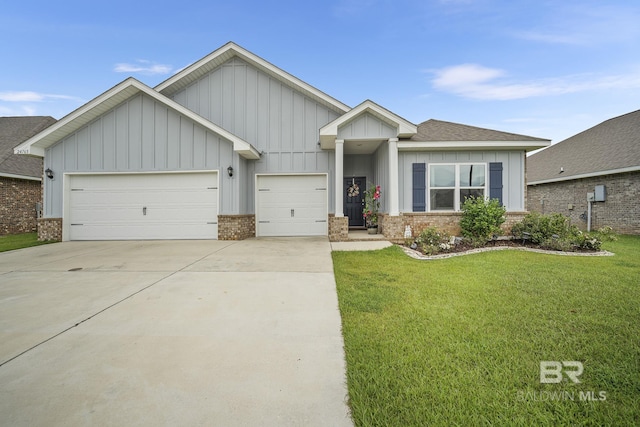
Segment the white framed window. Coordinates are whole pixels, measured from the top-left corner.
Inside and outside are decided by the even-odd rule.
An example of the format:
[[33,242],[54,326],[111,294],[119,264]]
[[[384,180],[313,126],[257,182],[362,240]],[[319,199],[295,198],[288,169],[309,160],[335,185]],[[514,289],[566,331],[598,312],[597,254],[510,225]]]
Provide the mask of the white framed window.
[[487,163],[460,163],[458,164],[429,164],[429,169],[427,186],[429,205],[429,211],[459,211],[461,206],[467,197],[478,196],[486,197],[487,191],[486,187],[487,179]]

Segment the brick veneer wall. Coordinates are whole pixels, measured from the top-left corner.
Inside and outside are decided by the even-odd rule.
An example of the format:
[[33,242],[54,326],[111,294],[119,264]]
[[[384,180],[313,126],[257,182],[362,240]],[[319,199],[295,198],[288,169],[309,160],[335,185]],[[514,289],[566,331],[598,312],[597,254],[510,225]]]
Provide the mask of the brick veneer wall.
[[606,185],[607,200],[603,202],[596,202],[592,204],[592,229],[595,230],[605,226],[611,226],[617,233],[630,234],[640,234],[640,172],[625,173],[571,180],[553,183],[528,186],[527,210],[547,214],[555,212],[568,216],[573,224],[586,230],[587,192],[593,192],[596,185]]
[[344,241],[348,240],[348,217],[337,217],[333,214],[329,214],[329,228],[329,240],[335,242]]
[[251,214],[247,214],[243,215],[218,215],[218,240],[243,240],[251,237],[255,237],[255,215]]
[[0,177],[0,235],[13,234],[29,232],[33,232],[37,230],[37,219],[36,204],[42,201],[42,196],[41,181],[36,181],[12,178]]
[[[386,238],[392,241],[404,241],[404,234],[406,226],[409,226],[414,237],[418,235],[428,227],[434,227],[451,235],[460,236],[461,232],[459,223],[462,216],[462,212],[430,212],[428,213],[403,213],[399,216],[395,217],[391,217],[386,215],[381,215],[382,228],[383,234]],[[513,225],[521,220],[528,212],[506,212],[506,222],[502,226],[503,234],[508,235]]]
[[40,218],[37,220],[38,226],[38,240],[43,241],[62,241],[62,218]]

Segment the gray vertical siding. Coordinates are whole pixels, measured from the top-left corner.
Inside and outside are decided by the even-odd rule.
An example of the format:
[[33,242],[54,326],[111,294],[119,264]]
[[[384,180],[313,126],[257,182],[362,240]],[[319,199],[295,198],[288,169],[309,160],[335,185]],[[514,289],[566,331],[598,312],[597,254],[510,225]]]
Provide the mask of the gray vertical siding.
[[524,165],[525,153],[518,151],[474,151],[456,152],[399,152],[399,159],[400,212],[412,212],[412,163],[457,163],[478,162],[482,163],[503,162],[503,203],[508,211],[524,211]]
[[379,119],[368,113],[359,116],[350,122],[344,125],[339,127],[338,132],[337,139],[368,139],[393,138],[397,137],[398,132],[396,128],[390,126]]
[[46,155],[48,167],[55,171],[57,179],[45,181],[46,188],[45,213],[47,217],[62,217],[63,172],[130,172],[184,170],[220,170],[220,213],[237,213],[240,207],[238,180],[232,180],[230,185],[222,185],[223,178],[227,178],[226,169],[231,163],[236,169],[240,168],[238,157],[233,151],[232,143],[221,138],[217,135],[145,95],[138,94],[48,149]]
[[386,196],[389,186],[389,146],[388,142],[383,142],[378,148],[374,154],[374,171],[373,184],[381,186],[381,195],[380,199],[382,212],[388,212],[388,205]]
[[[329,173],[330,182],[333,178],[334,152],[320,150],[318,132],[321,127],[338,117],[337,113],[297,92],[281,82],[260,71],[239,58],[234,58],[201,78],[188,87],[171,95],[172,99],[250,143],[263,154],[261,160],[244,163],[250,172],[243,195],[244,199],[238,206],[243,207],[239,213],[254,213],[255,173]],[[329,211],[333,211],[334,198],[330,197]]]

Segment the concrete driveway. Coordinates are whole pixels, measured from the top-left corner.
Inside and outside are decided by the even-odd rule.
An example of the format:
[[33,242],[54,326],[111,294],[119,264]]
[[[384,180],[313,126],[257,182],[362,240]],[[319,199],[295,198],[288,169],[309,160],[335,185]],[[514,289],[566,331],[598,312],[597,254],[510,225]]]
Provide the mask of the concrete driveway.
[[15,426],[133,425],[236,426],[352,426],[348,413],[343,342],[329,244],[326,238],[275,238],[237,241],[64,242],[0,254],[0,424]]

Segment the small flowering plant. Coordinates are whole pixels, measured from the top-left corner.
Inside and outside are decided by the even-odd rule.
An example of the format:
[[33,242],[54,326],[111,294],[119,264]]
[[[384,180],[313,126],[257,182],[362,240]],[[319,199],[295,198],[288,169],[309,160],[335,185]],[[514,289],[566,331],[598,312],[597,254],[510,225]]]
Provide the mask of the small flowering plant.
[[379,185],[371,185],[368,190],[365,191],[365,199],[363,215],[367,227],[377,227],[378,223],[378,213],[380,206],[380,199],[381,193]]

